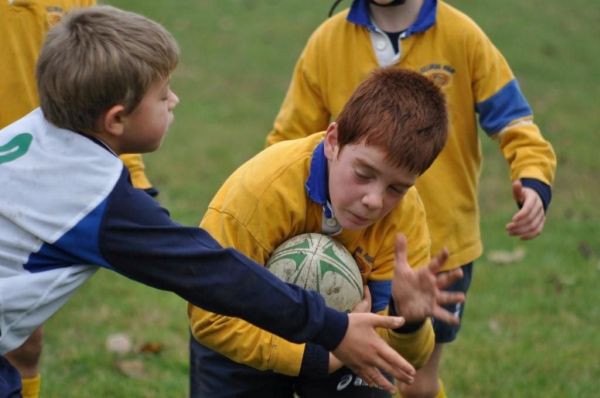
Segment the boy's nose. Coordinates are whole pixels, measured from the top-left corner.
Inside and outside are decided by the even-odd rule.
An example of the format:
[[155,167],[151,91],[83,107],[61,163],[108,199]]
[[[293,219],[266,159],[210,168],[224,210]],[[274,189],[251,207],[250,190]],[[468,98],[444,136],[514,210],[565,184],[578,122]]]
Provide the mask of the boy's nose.
[[376,192],[370,192],[363,196],[362,203],[370,209],[379,209],[382,207],[383,203],[383,197],[380,193]]
[[170,91],[169,96],[169,105],[171,110],[175,108],[175,107],[179,102],[180,101],[177,95],[172,91]]

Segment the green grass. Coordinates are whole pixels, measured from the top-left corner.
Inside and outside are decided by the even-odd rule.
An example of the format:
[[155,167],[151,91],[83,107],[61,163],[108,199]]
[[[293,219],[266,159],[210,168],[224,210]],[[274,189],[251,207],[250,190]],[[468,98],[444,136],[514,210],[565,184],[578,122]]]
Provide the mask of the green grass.
[[[528,244],[506,237],[504,226],[514,211],[506,165],[493,142],[484,138],[482,145],[485,157],[481,193],[483,238],[487,250],[509,250],[522,245],[528,254],[521,262],[503,266],[493,265],[483,256],[476,266],[465,319],[458,341],[447,348],[442,373],[450,397],[595,397],[600,376],[600,311],[599,302],[600,262],[600,211],[591,198],[600,196],[599,162],[595,146],[600,120],[597,104],[600,94],[598,45],[600,12],[595,0],[573,0],[569,2],[456,0],[451,2],[474,18],[507,57],[536,113],[536,120],[557,151],[560,165],[545,234]],[[285,92],[294,63],[309,34],[324,18],[332,1],[203,0],[183,2],[115,0],[111,4],[139,12],[159,21],[172,31],[182,47],[182,62],[173,77],[173,87],[181,99],[170,135],[160,151],[145,157],[149,175],[161,191],[160,199],[177,221],[196,226],[212,194],[234,168],[260,150]],[[184,397],[187,393],[187,319],[185,302],[171,294],[146,288],[106,271],[99,271],[46,326],[43,362],[43,397]],[[130,334],[136,348],[147,342],[158,342],[165,347],[159,354],[129,354],[122,358],[105,350],[106,336],[119,332]],[[116,366],[122,360],[140,361],[145,371],[140,377],[126,377]]]

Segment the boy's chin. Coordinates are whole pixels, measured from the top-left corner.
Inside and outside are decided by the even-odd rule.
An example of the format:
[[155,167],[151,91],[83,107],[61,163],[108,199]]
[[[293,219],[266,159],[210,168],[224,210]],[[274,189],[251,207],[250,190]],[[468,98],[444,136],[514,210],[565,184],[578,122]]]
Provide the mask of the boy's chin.
[[338,218],[338,221],[341,226],[344,230],[353,231],[363,230],[363,229],[367,228],[373,224],[373,222],[362,222],[354,221],[346,219],[344,220],[339,220]]

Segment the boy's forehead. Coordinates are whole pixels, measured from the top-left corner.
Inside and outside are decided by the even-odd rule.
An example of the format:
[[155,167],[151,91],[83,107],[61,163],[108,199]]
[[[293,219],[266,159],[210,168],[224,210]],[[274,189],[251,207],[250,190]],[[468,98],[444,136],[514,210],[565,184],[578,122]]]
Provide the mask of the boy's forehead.
[[413,185],[416,176],[413,172],[408,172],[404,167],[393,164],[390,159],[388,150],[376,145],[365,144],[364,141],[358,144],[348,144],[345,148],[351,164],[360,166],[369,169],[378,174],[387,176],[394,184]]
[[388,151],[380,146],[367,143],[363,140],[357,143],[346,144],[344,148],[349,156],[350,156],[356,161],[364,163],[376,169],[387,166],[391,166],[388,160]]

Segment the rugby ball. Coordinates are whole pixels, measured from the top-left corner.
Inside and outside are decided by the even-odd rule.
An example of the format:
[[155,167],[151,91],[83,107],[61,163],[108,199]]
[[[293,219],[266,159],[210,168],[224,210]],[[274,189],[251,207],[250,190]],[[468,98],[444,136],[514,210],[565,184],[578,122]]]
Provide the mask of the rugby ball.
[[270,271],[284,281],[311,290],[319,292],[324,298],[328,306],[343,312],[350,312],[353,308],[363,297],[363,283],[359,269],[353,257],[345,247],[334,239],[326,235],[311,233],[306,233],[294,237],[284,242],[274,250],[266,265]]

